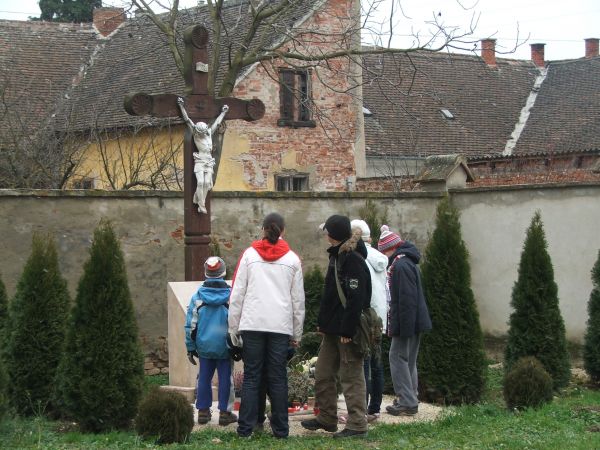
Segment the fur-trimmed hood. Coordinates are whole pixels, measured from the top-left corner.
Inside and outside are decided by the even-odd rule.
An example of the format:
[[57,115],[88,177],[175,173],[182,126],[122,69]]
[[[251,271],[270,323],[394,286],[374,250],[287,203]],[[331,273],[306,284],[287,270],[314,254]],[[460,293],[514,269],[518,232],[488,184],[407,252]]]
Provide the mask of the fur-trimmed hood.
[[361,238],[361,234],[362,234],[360,229],[354,229],[352,234],[350,238],[345,241],[340,245],[338,254],[351,252],[356,251],[360,254],[366,259],[368,254],[366,246],[364,242]]

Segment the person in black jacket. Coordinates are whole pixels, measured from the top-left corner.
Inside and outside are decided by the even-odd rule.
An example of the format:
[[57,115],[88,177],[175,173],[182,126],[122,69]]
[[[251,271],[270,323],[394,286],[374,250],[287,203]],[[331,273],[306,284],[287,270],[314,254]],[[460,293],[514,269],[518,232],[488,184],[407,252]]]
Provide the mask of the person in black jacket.
[[361,312],[370,306],[371,292],[371,283],[370,274],[365,261],[367,250],[360,236],[360,231],[352,235],[349,217],[334,215],[327,219],[322,229],[327,232],[327,238],[331,246],[328,250],[329,256],[329,264],[325,280],[324,294],[321,300],[318,318],[318,330],[323,336],[315,372],[315,394],[320,410],[319,415],[314,419],[302,421],[301,425],[305,428],[311,430],[323,429],[330,432],[337,432],[337,393],[336,380],[339,376],[348,411],[348,417],[345,429],[333,435],[338,438],[367,435],[366,407],[366,391],[363,366],[364,356],[352,340],[358,330]]
[[392,341],[389,353],[390,369],[396,398],[392,405],[386,407],[387,412],[393,415],[415,415],[418,411],[418,376],[416,364],[422,332],[430,330],[432,326],[422,287],[420,272],[417,265],[421,257],[419,250],[412,243],[402,240],[399,234],[391,232],[387,225],[382,225],[378,249],[389,258],[388,273],[388,283],[390,294],[390,304],[388,320],[388,335],[392,337]]

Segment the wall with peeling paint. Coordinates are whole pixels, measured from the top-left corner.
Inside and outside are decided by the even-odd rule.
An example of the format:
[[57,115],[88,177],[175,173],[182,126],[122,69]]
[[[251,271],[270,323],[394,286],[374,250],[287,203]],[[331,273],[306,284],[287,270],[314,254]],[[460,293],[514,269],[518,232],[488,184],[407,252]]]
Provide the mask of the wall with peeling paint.
[[[103,217],[112,221],[124,251],[130,285],[143,345],[151,364],[163,364],[166,359],[167,313],[166,282],[183,280],[183,200],[180,192],[132,191],[22,191],[0,190],[0,273],[11,297],[30,250],[33,231],[49,233],[57,242],[61,268],[73,297],[87,257],[93,230]],[[449,193],[460,210],[464,239],[470,252],[473,290],[478,303],[482,325],[485,331],[497,335],[504,335],[510,309],[510,292],[517,275],[517,268],[527,227],[535,210],[540,209],[555,270],[562,310],[569,339],[581,341],[585,329],[587,300],[591,289],[590,271],[600,248],[600,235],[596,232],[600,219],[600,183],[586,185],[578,184],[453,190]],[[355,218],[368,197],[386,208],[390,226],[423,250],[433,230],[436,206],[442,194],[434,192],[422,193],[291,193],[213,192],[212,232],[231,271],[240,253],[261,234],[262,217],[273,211],[281,212],[287,220],[286,239],[302,259],[305,270],[315,265],[325,268],[327,243],[317,226],[334,212]]]

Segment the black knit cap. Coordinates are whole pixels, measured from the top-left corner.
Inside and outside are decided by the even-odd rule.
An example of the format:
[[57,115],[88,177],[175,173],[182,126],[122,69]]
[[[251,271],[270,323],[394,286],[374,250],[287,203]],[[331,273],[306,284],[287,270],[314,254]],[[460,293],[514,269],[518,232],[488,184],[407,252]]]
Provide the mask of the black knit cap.
[[337,241],[345,241],[351,237],[351,229],[350,220],[347,216],[337,215],[331,215],[327,220],[323,226],[323,228],[328,234],[331,238]]

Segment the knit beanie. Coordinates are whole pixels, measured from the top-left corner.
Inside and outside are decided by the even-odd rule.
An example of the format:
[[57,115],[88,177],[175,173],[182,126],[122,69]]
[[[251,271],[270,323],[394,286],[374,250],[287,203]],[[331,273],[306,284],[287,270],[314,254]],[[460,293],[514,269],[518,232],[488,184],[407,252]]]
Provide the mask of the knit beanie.
[[378,242],[378,250],[381,252],[391,249],[395,248],[403,242],[401,236],[389,230],[389,227],[386,225],[382,225],[381,230],[380,238]]
[[353,230],[356,229],[360,229],[361,231],[361,239],[366,242],[370,237],[370,229],[368,225],[364,220],[356,219],[351,221],[351,227]]
[[216,256],[212,256],[207,259],[204,265],[205,275],[206,278],[220,278],[224,276],[226,271],[226,265],[224,260]]
[[352,234],[351,230],[350,221],[348,217],[340,215],[331,215],[327,220],[322,226],[322,229],[326,231],[329,236],[333,239],[337,241],[344,241],[350,238]]

